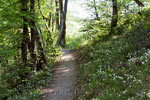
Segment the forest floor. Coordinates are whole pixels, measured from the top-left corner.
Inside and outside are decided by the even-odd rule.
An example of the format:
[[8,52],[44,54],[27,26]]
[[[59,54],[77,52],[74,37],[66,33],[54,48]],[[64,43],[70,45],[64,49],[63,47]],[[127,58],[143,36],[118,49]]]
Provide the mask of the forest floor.
[[73,100],[73,95],[74,97],[76,90],[75,92],[76,88],[77,78],[76,65],[75,56],[73,52],[74,51],[70,51],[66,49],[61,50],[64,52],[63,57],[62,55],[61,60],[58,66],[54,69],[53,74],[53,76],[52,83],[47,86],[47,87],[42,90],[42,91],[44,95],[43,94],[43,99],[41,100]]

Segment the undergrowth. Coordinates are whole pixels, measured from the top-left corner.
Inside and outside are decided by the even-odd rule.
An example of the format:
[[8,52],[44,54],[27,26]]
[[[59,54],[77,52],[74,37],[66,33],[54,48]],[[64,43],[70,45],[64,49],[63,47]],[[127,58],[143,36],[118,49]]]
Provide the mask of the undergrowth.
[[87,40],[87,34],[84,34],[80,36],[74,38],[73,36],[73,38],[68,36],[67,39],[66,49],[67,48],[71,50],[76,49],[78,49],[80,47],[85,45],[85,43],[86,45],[88,41]]
[[[41,95],[42,95],[41,91],[42,87],[51,82],[52,69],[53,69],[55,65],[54,64],[50,66],[39,72],[34,71],[29,73],[31,73],[31,75],[29,77],[24,80],[21,81],[20,84],[15,85],[17,86],[10,87],[5,88],[7,85],[5,84],[4,83],[5,79],[8,86],[10,86],[9,84],[11,84],[11,86],[12,86],[13,83],[16,83],[13,81],[17,80],[14,78],[17,78],[12,76],[16,76],[17,75],[8,74],[4,76],[0,77],[4,80],[0,83],[1,88],[0,86],[0,100],[40,100]],[[15,71],[14,71],[15,73],[13,74],[19,74]],[[12,82],[10,83],[7,83],[7,82],[8,81]],[[11,79],[9,78],[14,79],[14,80],[9,80]],[[16,82],[17,83],[19,81]]]
[[[120,21],[120,22],[117,28],[120,31],[116,31],[116,34],[109,38],[105,39],[103,38],[107,37],[108,33],[108,29],[104,29],[107,31],[103,32],[103,36],[98,30],[95,34],[99,35],[99,39],[93,39],[93,41],[88,45],[79,51],[79,65],[78,69],[79,85],[78,87],[80,91],[78,91],[78,93],[75,99],[78,100],[134,100],[149,100],[150,98],[150,80],[150,61],[150,43],[149,45],[150,38],[149,21],[150,23],[149,16],[149,10],[144,10],[146,11],[142,11],[143,15],[133,14],[128,15],[127,17]],[[128,23],[129,18],[130,19],[130,23]]]
[[[51,82],[52,76],[52,71],[57,64],[58,61],[61,54],[60,50],[57,50],[57,58],[53,58],[47,57],[48,59],[48,64],[46,65],[45,66],[43,70],[39,71],[34,70],[27,66],[27,64],[25,68],[20,62],[19,64],[20,59],[18,62],[13,63],[10,65],[3,65],[3,66],[0,70],[0,100],[40,100],[43,94],[42,93],[42,88]],[[52,55],[47,53],[47,56]]]

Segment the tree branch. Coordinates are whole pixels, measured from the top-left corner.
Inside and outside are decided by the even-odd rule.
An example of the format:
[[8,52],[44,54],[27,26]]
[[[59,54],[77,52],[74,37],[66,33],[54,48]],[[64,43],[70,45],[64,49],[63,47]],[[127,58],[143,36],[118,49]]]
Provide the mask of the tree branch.
[[133,0],[141,7],[144,7],[144,5],[141,1],[137,0]]

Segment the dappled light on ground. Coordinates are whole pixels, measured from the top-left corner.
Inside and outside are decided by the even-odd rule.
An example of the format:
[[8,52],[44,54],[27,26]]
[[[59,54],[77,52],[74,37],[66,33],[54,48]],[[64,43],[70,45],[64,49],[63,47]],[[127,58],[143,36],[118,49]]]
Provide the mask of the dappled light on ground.
[[75,87],[77,78],[76,75],[75,62],[73,53],[69,52],[68,50],[64,50],[65,52],[63,53],[66,53],[62,56],[62,60],[59,65],[55,70],[54,68],[54,75],[52,80],[52,84],[48,85],[47,87],[42,90],[43,94],[43,100],[73,100],[73,96],[75,91]]

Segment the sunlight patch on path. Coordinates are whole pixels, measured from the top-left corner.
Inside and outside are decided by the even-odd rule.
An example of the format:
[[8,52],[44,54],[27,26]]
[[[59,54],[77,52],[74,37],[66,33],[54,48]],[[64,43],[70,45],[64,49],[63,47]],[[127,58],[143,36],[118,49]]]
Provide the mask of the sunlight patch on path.
[[75,64],[75,60],[73,54],[66,50],[64,50],[65,54],[62,56],[62,60],[59,65],[54,71],[53,80],[52,79],[52,84],[47,87],[44,89],[42,91],[44,95],[43,99],[41,100],[73,100],[73,96],[75,93],[75,88],[77,80],[76,73]]

